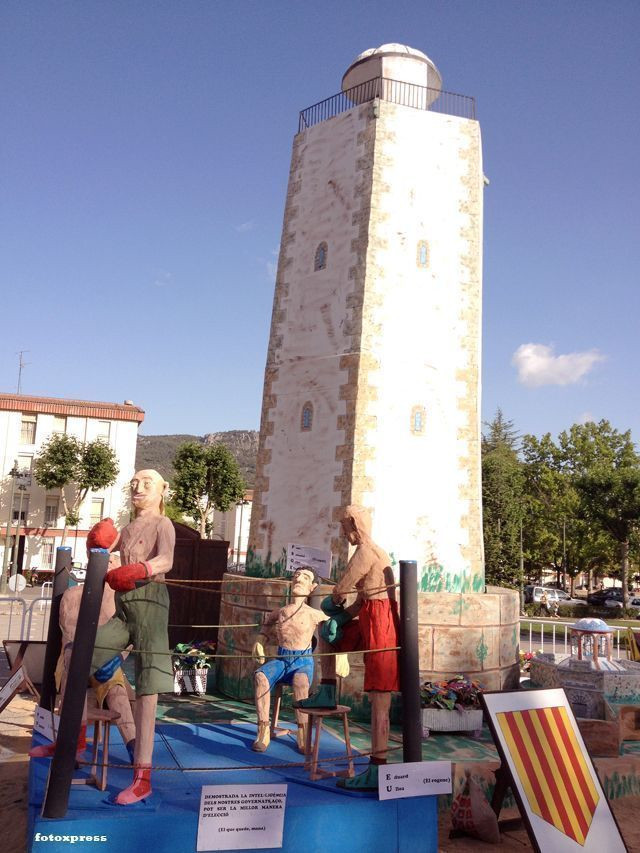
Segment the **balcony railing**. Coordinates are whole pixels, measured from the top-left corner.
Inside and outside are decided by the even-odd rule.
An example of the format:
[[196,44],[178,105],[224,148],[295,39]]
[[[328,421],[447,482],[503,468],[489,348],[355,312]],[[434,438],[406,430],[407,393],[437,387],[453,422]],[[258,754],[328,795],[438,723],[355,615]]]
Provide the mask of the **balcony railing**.
[[324,100],[301,111],[299,117],[299,132],[321,122],[334,117],[361,104],[372,101],[376,98],[412,108],[470,119],[476,119],[475,98],[386,78],[377,77]]

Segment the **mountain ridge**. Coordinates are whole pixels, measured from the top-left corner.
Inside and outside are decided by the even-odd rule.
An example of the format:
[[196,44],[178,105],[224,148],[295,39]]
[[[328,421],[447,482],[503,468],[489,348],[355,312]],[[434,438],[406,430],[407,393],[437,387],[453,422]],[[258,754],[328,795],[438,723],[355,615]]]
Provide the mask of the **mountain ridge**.
[[255,430],[230,430],[228,431],[208,433],[202,436],[187,434],[139,435],[136,450],[136,470],[148,468],[156,470],[171,483],[175,474],[173,462],[177,449],[186,442],[195,442],[207,445],[220,443],[229,449],[238,463],[248,488],[254,486],[259,433]]

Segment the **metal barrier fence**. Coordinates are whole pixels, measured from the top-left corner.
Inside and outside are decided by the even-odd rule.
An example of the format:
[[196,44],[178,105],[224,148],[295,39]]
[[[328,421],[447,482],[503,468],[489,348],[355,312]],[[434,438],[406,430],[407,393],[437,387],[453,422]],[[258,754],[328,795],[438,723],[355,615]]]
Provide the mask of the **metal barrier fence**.
[[42,611],[44,604],[42,602],[52,598],[53,594],[53,582],[49,581],[43,582],[41,589],[42,593],[40,604],[40,610]]
[[[542,618],[520,618],[520,635],[521,647],[522,651],[535,652],[541,650],[546,652],[571,654],[571,645],[569,635],[569,629],[576,623]],[[613,643],[616,658],[627,657],[627,651],[621,647],[621,632],[625,632],[626,628],[617,628],[613,626],[614,632]]]
[[[43,641],[47,639],[49,616],[50,618],[52,599],[49,597],[34,599],[31,604],[27,609],[26,620],[26,634],[25,639],[30,639],[32,640],[39,639]],[[40,611],[37,618],[41,618],[40,634],[39,638],[30,636],[32,628],[32,623],[34,612],[34,606],[38,603]],[[42,612],[42,607],[46,608],[44,614]]]
[[[0,637],[0,640],[6,639],[9,640],[20,640],[25,639],[24,635],[26,612],[26,604],[23,598],[16,596],[2,596],[0,599],[0,616],[8,615],[8,623],[7,627],[3,633],[7,632],[5,636]],[[14,617],[14,605],[20,605],[22,609],[21,613],[18,617]],[[19,636],[12,636],[12,629],[19,624]],[[4,614],[4,606],[9,603],[9,610],[8,614]],[[16,610],[20,609],[16,607]]]
[[301,111],[299,115],[299,132],[351,109],[355,106],[374,100],[375,98],[408,107],[476,120],[475,98],[382,77],[378,77],[332,96]]
[[[2,625],[0,640],[45,640],[47,635],[49,618],[51,607],[51,598],[46,596],[35,599],[28,604],[24,599],[18,596],[1,596],[0,601],[0,617],[9,617],[6,626]],[[34,608],[37,603],[40,612],[36,614],[36,623],[39,619],[42,623],[38,627],[38,636],[31,636],[32,629],[36,630],[33,622],[34,614]],[[10,605],[8,613],[3,612],[6,604]]]

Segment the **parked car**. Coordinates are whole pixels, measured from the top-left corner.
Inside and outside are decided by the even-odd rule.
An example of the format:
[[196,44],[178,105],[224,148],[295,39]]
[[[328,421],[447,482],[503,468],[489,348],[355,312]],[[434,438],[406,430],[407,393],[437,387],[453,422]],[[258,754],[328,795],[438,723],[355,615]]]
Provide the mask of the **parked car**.
[[549,603],[553,601],[560,601],[559,592],[557,589],[531,585],[526,585],[524,591],[525,603],[540,603],[543,595],[546,595],[547,600]]
[[587,603],[591,605],[603,606],[608,599],[613,600],[619,600],[622,604],[622,590],[618,587],[613,587],[611,588],[598,590],[589,594],[587,597]]
[[[605,600],[604,605],[605,607],[610,608],[623,609],[623,603],[622,599],[614,598],[609,598]],[[640,608],[640,598],[636,597],[629,597],[628,602],[628,608]]]

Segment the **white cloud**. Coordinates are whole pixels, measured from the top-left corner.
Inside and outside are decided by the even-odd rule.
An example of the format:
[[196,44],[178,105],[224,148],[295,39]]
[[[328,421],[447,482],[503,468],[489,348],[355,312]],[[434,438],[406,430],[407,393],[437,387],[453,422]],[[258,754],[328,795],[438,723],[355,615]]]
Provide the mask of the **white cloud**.
[[589,423],[594,423],[595,419],[591,412],[586,411],[582,413],[576,422],[582,425]]
[[235,226],[235,230],[239,233],[245,233],[251,231],[255,227],[255,223],[252,219],[248,221]]
[[165,271],[160,271],[156,276],[153,282],[154,286],[159,288],[168,286],[171,282],[172,277],[172,273]]
[[553,347],[542,344],[527,343],[520,346],[515,352],[512,358],[512,364],[518,369],[518,381],[528,387],[537,387],[547,385],[558,385],[562,386],[574,384],[587,375],[595,365],[606,358],[595,349],[586,351],[555,355]]

